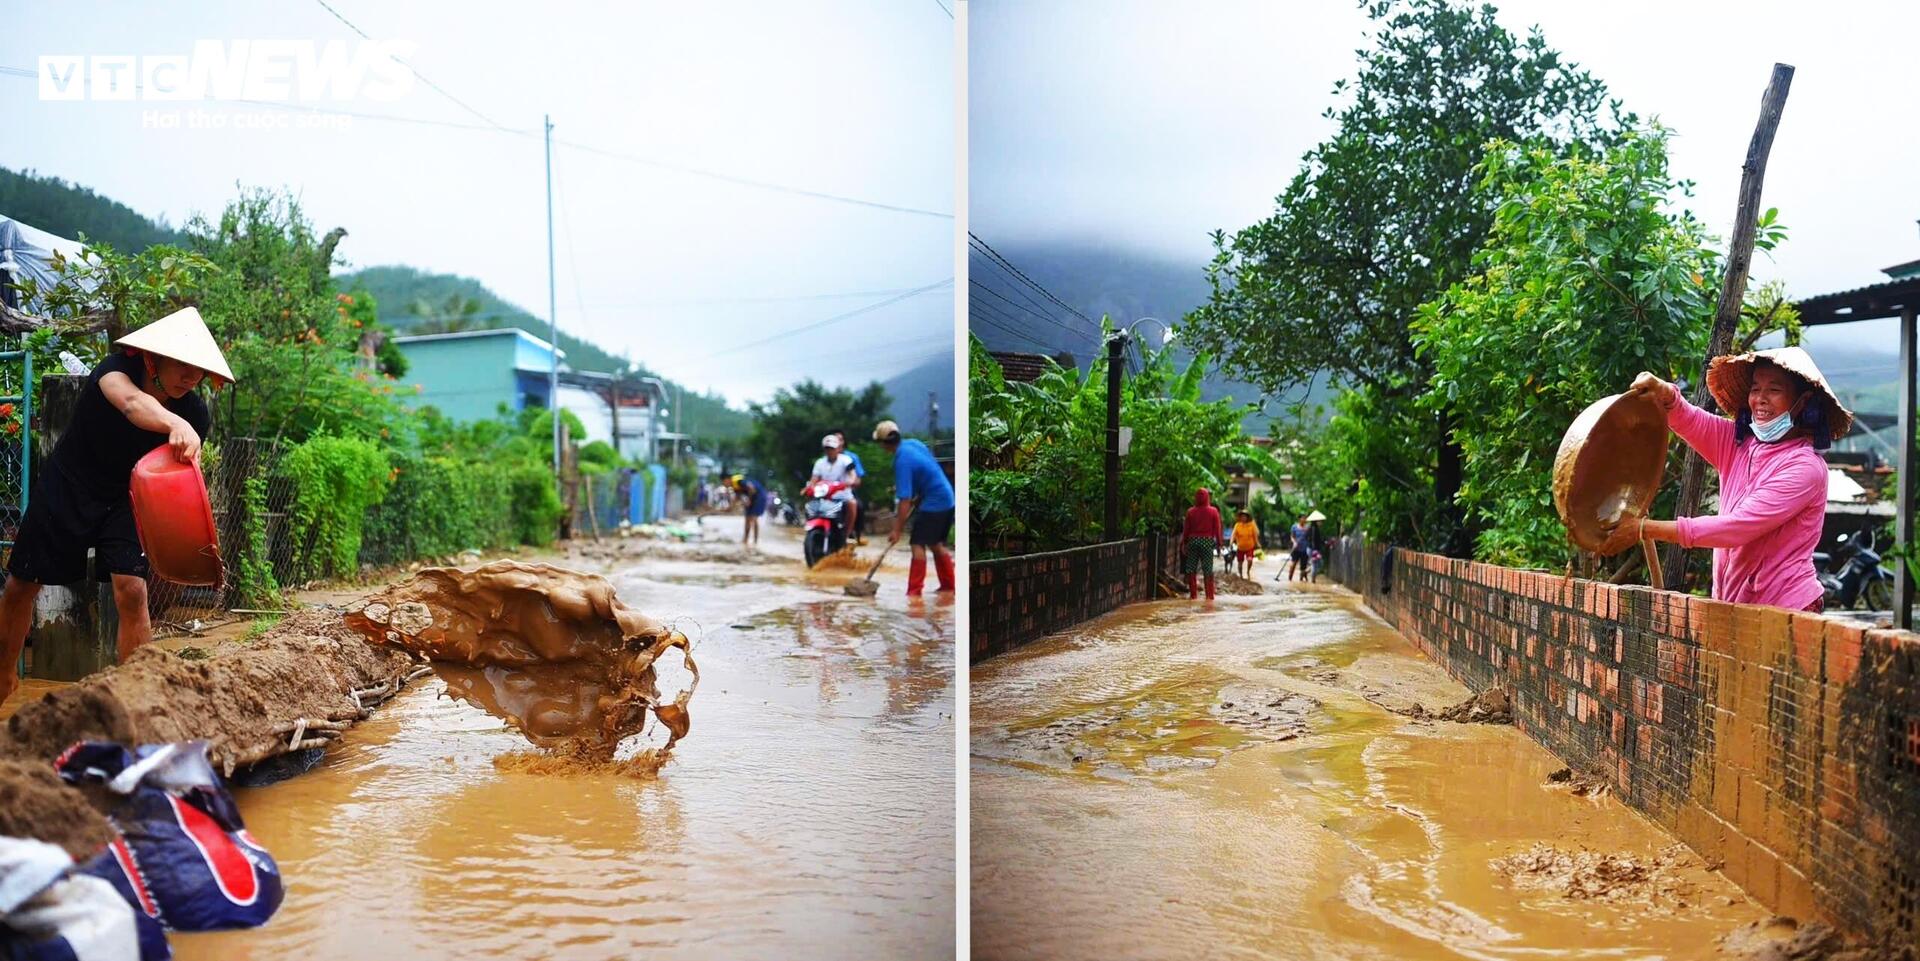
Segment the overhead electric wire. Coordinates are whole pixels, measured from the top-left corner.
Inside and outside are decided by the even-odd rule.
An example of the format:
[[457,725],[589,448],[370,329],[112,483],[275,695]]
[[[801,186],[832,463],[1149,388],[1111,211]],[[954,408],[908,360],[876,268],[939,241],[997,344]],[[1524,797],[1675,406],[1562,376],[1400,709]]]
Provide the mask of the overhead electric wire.
[[1050,355],[1058,353],[1073,353],[1070,348],[1046,342],[1035,336],[1030,327],[1019,320],[996,309],[986,302],[978,300],[969,300],[969,324],[976,319],[1006,333],[1014,335],[1041,348]]
[[969,230],[969,242],[1021,280],[1060,307],[1097,329],[1099,325],[1021,271],[989,244]]
[[[510,132],[517,132],[500,124],[450,93],[427,77],[405,60],[389,52],[387,56],[403,66],[418,79],[450,101],[483,120],[495,128]],[[339,13],[324,0],[314,0],[337,20],[370,42],[374,39]]]
[[1024,340],[1050,352],[1056,349],[1040,341],[1016,327],[1000,323],[987,316],[982,315],[969,318],[973,320],[978,320],[1011,335]]
[[936,4],[949,19],[952,19],[954,15],[952,11],[940,0],[933,0]]
[[869,200],[804,188],[793,187],[620,152],[556,138],[554,144],[633,163],[765,190],[889,211],[948,220],[954,218],[951,213]]
[[[1011,290],[1033,307],[1036,312],[1050,315],[1056,311],[1055,307],[1048,305],[1056,301],[1045,291],[1037,286],[1009,264],[1001,262],[980,249],[970,244],[970,254],[978,256],[981,262],[992,267],[1009,281]],[[1069,320],[1079,316],[1076,312],[1070,312]],[[1037,292],[1046,300],[1037,299],[1032,295]],[[974,262],[970,257],[970,265]]]
[[773,341],[819,329],[826,326],[874,311],[924,293],[951,285],[954,278],[949,277],[939,281],[909,290],[903,293],[878,302],[838,314],[804,326],[787,330],[743,344],[736,345],[714,353],[709,357],[717,357],[763,345]]
[[983,292],[1009,306],[1062,330],[1071,335],[1089,338],[1097,343],[1099,339],[1097,335],[1063,323],[1050,317],[1037,313],[1018,304],[981,282],[970,277],[970,285],[978,288]]

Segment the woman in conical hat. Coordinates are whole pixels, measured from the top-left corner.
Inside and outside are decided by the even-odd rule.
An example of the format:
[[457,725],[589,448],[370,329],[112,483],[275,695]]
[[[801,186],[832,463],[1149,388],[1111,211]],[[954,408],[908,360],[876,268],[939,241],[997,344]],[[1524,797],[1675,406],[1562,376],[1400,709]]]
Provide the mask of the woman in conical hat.
[[1720,474],[1719,514],[1666,521],[1629,518],[1642,539],[1678,542],[1684,547],[1713,547],[1713,598],[1817,612],[1824,608],[1824,594],[1810,558],[1822,534],[1829,469],[1820,453],[1850,429],[1852,419],[1806,351],[1795,346],[1713,358],[1707,374],[1707,386],[1719,407],[1734,416],[1716,416],[1690,404],[1674,386],[1649,373],[1640,373],[1632,389],[1650,392],[1668,412],[1669,426]]
[[140,458],[163,443],[183,462],[195,459],[211,420],[208,406],[195,390],[204,382],[231,383],[233,374],[195,307],[186,307],[124,336],[110,355],[94,368],[46,468],[35,476],[33,490],[12,551],[5,588],[0,591],[0,697],[17,687],[15,668],[31,622],[33,603],[41,585],[74,583],[84,579],[87,549],[95,549],[97,577],[111,579],[119,617],[118,650],[122,660],[151,638],[146,592],[148,565],[135,528],[129,492],[132,469]]

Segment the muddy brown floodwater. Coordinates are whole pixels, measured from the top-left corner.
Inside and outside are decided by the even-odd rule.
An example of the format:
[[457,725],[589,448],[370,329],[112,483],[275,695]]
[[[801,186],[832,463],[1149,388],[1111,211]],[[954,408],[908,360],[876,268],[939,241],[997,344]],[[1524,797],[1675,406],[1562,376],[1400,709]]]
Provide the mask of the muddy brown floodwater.
[[[703,958],[951,958],[954,941],[954,611],[948,598],[904,599],[904,563],[881,568],[878,598],[848,598],[841,588],[865,568],[808,576],[788,531],[769,529],[760,553],[744,562],[722,537],[739,531],[738,517],[707,522],[712,540],[689,546],[602,542],[555,563],[608,576],[624,604],[691,638],[700,670],[696,723],[657,776],[635,777],[612,769],[557,777],[495,763],[530,750],[522,731],[448,688],[510,690],[483,677],[499,665],[452,669],[423,679],[342,736],[317,769],[277,785],[235,791],[249,828],[275,856],[288,883],[285,903],[270,924],[258,930],[173,936],[181,959],[358,958],[626,958],[653,952]],[[672,652],[654,664],[661,697],[668,702],[690,680]],[[652,731],[623,745],[623,755],[662,744],[665,732]]]
[[1134,605],[971,669],[971,941],[974,958],[1650,959],[1718,957],[1719,938],[1768,914],[1664,833],[1608,796],[1580,796],[1548,778],[1561,764],[1511,726],[1444,722],[1395,712],[1459,704],[1468,693],[1338,587],[1276,584],[1272,595],[1222,598],[1209,607],[1177,600]]

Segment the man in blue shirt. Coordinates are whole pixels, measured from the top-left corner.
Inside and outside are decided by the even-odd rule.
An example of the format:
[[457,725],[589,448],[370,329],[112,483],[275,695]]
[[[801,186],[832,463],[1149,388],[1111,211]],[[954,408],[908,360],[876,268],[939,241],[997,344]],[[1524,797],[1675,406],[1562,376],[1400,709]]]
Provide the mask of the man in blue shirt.
[[953,488],[930,451],[922,441],[902,438],[898,424],[886,419],[876,426],[872,437],[894,457],[897,506],[889,544],[897,543],[908,520],[912,521],[910,541],[912,553],[907,590],[909,596],[922,595],[926,571],[926,555],[930,549],[933,554],[940,592],[952,592],[954,588],[953,558],[946,545],[946,538],[954,523],[956,506]]

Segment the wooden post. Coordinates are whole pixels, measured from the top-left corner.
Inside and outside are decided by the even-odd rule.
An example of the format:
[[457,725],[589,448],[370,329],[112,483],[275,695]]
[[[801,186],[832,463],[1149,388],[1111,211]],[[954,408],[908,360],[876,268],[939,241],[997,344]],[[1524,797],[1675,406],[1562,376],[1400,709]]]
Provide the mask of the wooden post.
[[[1747,283],[1766,164],[1794,73],[1793,66],[1776,63],[1762,102],[1760,116],[1745,159],[1733,235],[1706,356],[1691,399],[1696,406],[1705,406],[1709,397],[1705,375],[1712,358],[1730,352]],[[1675,516],[1692,516],[1699,508],[1705,482],[1705,463],[1690,447],[1683,466]],[[1676,544],[1667,545],[1665,561],[1666,588],[1678,590],[1683,586],[1686,572],[1685,551]]]
[[[1916,428],[1915,419],[1916,389],[1916,307],[1910,303],[1902,309],[1900,336],[1900,369],[1898,383],[1899,421],[1899,444],[1896,544],[1902,547],[1912,544],[1914,535],[1914,501],[1916,486]],[[1894,626],[1901,630],[1912,630],[1914,592],[1914,582],[1905,561],[1895,565]]]

